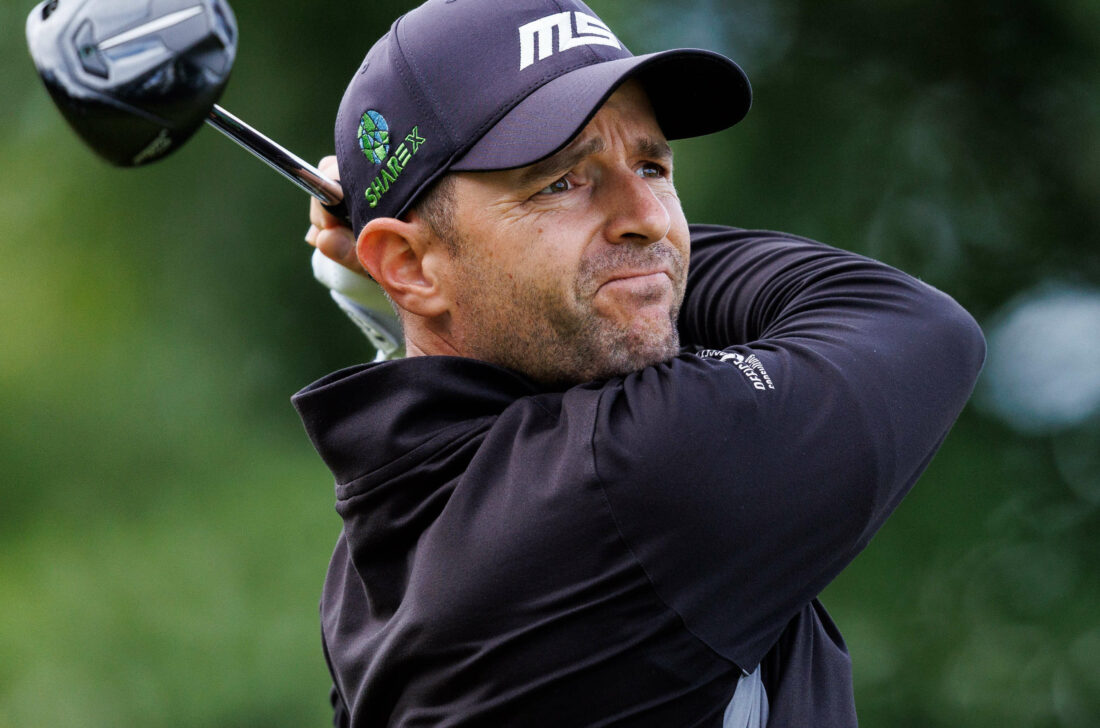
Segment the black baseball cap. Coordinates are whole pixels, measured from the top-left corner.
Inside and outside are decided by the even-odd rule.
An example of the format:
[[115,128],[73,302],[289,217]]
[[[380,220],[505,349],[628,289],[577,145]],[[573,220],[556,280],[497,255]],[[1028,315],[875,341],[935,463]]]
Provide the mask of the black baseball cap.
[[574,0],[430,0],[399,18],[370,51],[345,91],[336,119],[335,142],[343,188],[356,235],[374,217],[400,217],[433,182],[448,171],[487,171],[523,167],[549,156],[566,146],[584,127],[616,88],[629,78],[638,78],[644,85],[663,133],[669,140],[698,136],[725,129],[743,119],[751,103],[750,84],[744,72],[727,57],[705,50],[683,48],[635,57],[585,4]]

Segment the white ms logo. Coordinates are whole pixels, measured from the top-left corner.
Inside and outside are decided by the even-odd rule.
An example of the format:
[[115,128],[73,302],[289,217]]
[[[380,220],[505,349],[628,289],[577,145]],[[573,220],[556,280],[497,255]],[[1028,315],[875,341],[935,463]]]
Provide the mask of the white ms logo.
[[521,55],[520,71],[551,56],[554,52],[554,35],[557,30],[557,53],[585,45],[605,45],[621,49],[621,45],[613,33],[599,19],[579,11],[571,12],[567,11],[544,17],[519,27]]

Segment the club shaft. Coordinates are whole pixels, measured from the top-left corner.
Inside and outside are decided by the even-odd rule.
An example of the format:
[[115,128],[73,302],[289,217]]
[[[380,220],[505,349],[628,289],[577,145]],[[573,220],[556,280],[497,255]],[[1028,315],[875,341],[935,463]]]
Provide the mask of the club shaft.
[[220,106],[214,105],[205,121],[259,158],[299,187],[327,205],[335,205],[342,201],[343,193],[339,183],[327,177],[313,166],[244,122]]

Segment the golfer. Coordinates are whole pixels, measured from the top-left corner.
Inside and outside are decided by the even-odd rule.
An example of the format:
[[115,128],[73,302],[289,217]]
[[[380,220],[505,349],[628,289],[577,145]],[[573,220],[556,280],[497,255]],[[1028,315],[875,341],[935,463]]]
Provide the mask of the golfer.
[[868,543],[931,460],[971,392],[985,353],[978,325],[949,296],[884,264],[790,234],[687,224],[676,193],[670,139],[716,132],[737,123],[750,108],[749,82],[736,64],[715,53],[687,49],[634,57],[588,7],[572,0],[431,0],[403,17],[373,46],[348,87],[337,116],[335,148],[354,231],[314,205],[310,241],[354,269],[365,270],[392,299],[403,325],[408,358],[346,369],[310,385],[293,398],[310,438],[335,477],[341,528],[323,590],[321,618],[337,726],[575,726],[847,728],[856,725],[850,661],[843,639],[816,597]]

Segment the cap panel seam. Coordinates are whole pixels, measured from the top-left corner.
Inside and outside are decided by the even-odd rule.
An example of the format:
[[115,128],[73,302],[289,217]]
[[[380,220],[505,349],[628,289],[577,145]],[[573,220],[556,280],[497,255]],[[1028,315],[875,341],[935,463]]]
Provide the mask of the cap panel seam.
[[430,114],[435,122],[437,127],[442,130],[449,142],[449,146],[453,147],[455,142],[450,130],[443,122],[444,117],[439,113],[439,106],[432,97],[432,89],[425,83],[418,83],[422,77],[418,68],[414,66],[414,61],[404,49],[400,34],[401,28],[399,24],[404,16],[395,23],[393,38],[396,52],[397,70],[401,77],[402,83],[416,102],[417,107],[420,111]]
[[[565,74],[600,61],[599,56],[590,47],[581,47],[583,55],[578,54],[578,60],[566,67],[544,72],[538,77],[530,81],[508,99],[498,104],[498,111],[473,130],[468,138],[457,141],[449,128],[440,124],[457,152],[448,161],[447,166],[472,148],[489,129],[510,113],[519,102],[550,81]],[[407,64],[409,73],[417,79],[425,77],[418,61],[412,54],[405,53],[399,34],[395,32],[394,39],[400,52],[399,57]],[[446,118],[441,100],[437,96],[434,89],[427,83],[420,93],[431,107],[432,112],[438,121]],[[550,4],[561,12],[565,12],[561,0],[550,0]],[[626,52],[628,57],[634,56],[619,40],[619,49]],[[418,89],[420,84],[405,84]]]
[[[593,48],[586,46],[580,46],[585,56],[578,56],[579,60],[564,68],[546,72],[539,78],[530,82],[508,100],[502,104],[499,112],[474,130],[472,139],[467,145],[460,149],[460,153],[456,158],[460,157],[470,150],[489,129],[510,113],[519,102],[544,85],[557,78],[580,68],[602,62],[598,55]],[[561,12],[575,12],[575,6],[564,7],[564,3],[560,0],[549,0],[549,4]],[[634,57],[633,53],[616,37],[620,49],[626,53],[628,57]]]
[[561,76],[583,67],[593,65],[590,59],[585,59],[559,70],[546,74],[524,87],[502,104],[498,113],[483,123],[472,132],[472,139],[459,150],[463,155],[476,144],[489,129],[500,121],[512,111],[518,103],[546,84]]

